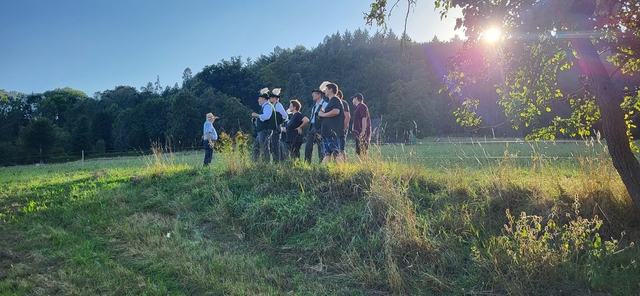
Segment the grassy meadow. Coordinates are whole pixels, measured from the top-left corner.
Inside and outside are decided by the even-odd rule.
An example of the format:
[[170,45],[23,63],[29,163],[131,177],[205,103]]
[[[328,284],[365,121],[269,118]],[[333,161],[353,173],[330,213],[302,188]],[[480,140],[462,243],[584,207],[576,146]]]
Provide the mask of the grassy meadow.
[[528,142],[497,139],[426,139],[416,145],[372,145],[369,157],[361,162],[349,148],[346,164],[310,165],[300,162],[277,164],[252,163],[246,151],[218,152],[211,167],[202,168],[203,152],[173,153],[156,150],[155,154],[78,162],[0,168],[0,295],[422,295],[640,295],[640,252],[637,245],[640,235],[640,212],[635,210],[606,153],[606,147],[598,141]]

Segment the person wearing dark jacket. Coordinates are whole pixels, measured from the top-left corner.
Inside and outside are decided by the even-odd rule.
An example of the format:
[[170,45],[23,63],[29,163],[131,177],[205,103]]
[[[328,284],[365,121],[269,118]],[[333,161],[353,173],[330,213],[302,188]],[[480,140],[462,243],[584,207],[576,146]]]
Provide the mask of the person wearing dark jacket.
[[271,153],[273,157],[273,162],[277,163],[278,162],[284,159],[284,150],[283,148],[284,140],[281,136],[281,128],[288,119],[288,115],[282,104],[281,105],[280,100],[281,88],[274,88],[269,96],[269,103],[275,107],[276,114],[276,121],[277,127],[272,134],[270,141],[271,141],[270,145]]
[[255,119],[255,124],[256,138],[253,155],[253,160],[258,161],[262,155],[262,161],[269,162],[270,160],[270,139],[274,131],[277,127],[275,112],[275,107],[268,102],[269,97],[267,93],[269,89],[263,88],[258,96],[258,102],[261,107],[259,113],[254,112],[251,117]]
[[320,110],[325,107],[327,103],[323,99],[324,92],[318,89],[314,89],[312,93],[313,100],[315,103],[311,109],[309,124],[310,127],[306,137],[305,146],[305,160],[307,163],[311,163],[313,152],[314,145],[316,146],[319,160],[319,162],[322,162],[322,139],[320,134],[321,130],[322,120],[317,115]]

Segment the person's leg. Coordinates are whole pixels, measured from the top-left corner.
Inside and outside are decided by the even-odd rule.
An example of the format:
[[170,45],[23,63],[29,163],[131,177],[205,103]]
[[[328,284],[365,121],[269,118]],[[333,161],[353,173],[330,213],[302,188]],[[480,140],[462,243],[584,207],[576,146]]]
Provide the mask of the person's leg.
[[279,156],[281,161],[283,161],[288,158],[290,153],[289,154],[290,147],[286,145],[286,143],[285,142],[281,140],[280,143],[280,151]]
[[315,136],[314,140],[317,147],[319,162],[320,163],[322,163],[323,157],[324,156],[322,148],[322,138],[318,132]]
[[361,152],[363,156],[366,156],[368,152],[369,146],[369,141],[367,140],[363,140],[361,144]]
[[203,162],[203,166],[208,166],[211,162],[212,158],[213,148],[209,146],[209,145],[208,141],[204,140],[203,143],[204,148],[205,152],[204,160]]
[[253,151],[252,159],[255,163],[256,162],[260,159],[261,149],[261,133],[263,132],[258,132],[255,139]]
[[290,153],[290,158],[295,159],[300,159],[300,151],[302,143],[300,142],[293,142],[292,145]]
[[273,130],[264,130],[263,133],[263,141],[261,144],[261,149],[262,157],[264,162],[268,163],[270,162],[271,152],[271,144],[270,144],[273,132]]
[[315,133],[314,133],[310,131],[307,135],[305,141],[305,151],[304,153],[305,161],[310,164],[311,162],[313,150],[313,146],[316,145],[315,140]]
[[346,133],[344,136],[340,137],[339,138],[339,160],[341,161],[346,162],[346,150],[345,152],[346,144]]
[[281,142],[282,157],[281,160],[284,161],[290,158],[291,154],[291,149],[293,148],[290,142]]
[[361,154],[361,148],[362,142],[360,138],[355,138],[355,151],[358,156],[362,155]]
[[326,164],[332,159],[339,161],[343,161],[341,156],[339,146],[340,148],[340,137],[332,137],[330,138],[322,139],[323,151],[324,156],[321,164]]
[[280,158],[279,147],[279,135],[281,134],[276,131],[275,131],[271,134],[270,141],[270,147],[273,160],[274,164],[275,163],[279,162]]
[[270,158],[269,151],[269,138],[271,134],[264,130],[257,133],[254,147],[253,160],[255,162],[259,161],[260,159],[268,163]]
[[346,162],[346,140],[347,134],[345,133],[346,134],[341,137],[340,138],[340,147],[339,147],[342,160],[342,161]]
[[323,138],[321,142],[322,142],[322,155],[324,155],[320,158],[321,160],[321,164],[327,164],[331,159],[331,153],[330,142],[330,138]]

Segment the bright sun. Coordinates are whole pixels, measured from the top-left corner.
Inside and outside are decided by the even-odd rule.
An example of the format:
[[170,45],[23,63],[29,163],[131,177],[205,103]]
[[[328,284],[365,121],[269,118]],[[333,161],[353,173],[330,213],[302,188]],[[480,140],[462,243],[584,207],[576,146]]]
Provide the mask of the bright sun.
[[498,40],[501,36],[501,34],[500,29],[496,28],[492,28],[486,30],[483,35],[483,39],[487,42],[493,43],[494,42]]

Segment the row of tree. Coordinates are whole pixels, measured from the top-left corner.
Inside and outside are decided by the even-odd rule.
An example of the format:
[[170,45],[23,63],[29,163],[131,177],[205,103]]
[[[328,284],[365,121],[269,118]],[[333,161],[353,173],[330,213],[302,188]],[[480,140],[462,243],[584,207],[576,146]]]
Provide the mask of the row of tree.
[[[444,42],[435,38],[428,43],[414,43],[405,36],[401,39],[392,32],[384,36],[378,33],[371,35],[365,29],[352,32],[336,33],[327,37],[312,50],[299,45],[292,49],[275,48],[272,52],[254,60],[235,57],[205,67],[194,75],[189,67],[184,71],[182,86],[162,87],[159,79],[142,87],[119,86],[114,89],[96,93],[91,97],[70,87],[34,94],[0,91],[0,161],[3,165],[42,161],[53,156],[80,155],[81,151],[98,153],[147,149],[154,143],[176,149],[199,149],[204,114],[212,112],[221,118],[216,123],[217,131],[229,134],[254,132],[249,113],[258,109],[256,97],[258,90],[264,87],[283,87],[282,101],[286,107],[289,100],[298,98],[303,104],[303,113],[307,113],[312,103],[310,91],[326,80],[337,82],[347,98],[357,92],[363,93],[372,116],[379,122],[380,139],[391,141],[403,141],[410,132],[418,137],[483,133],[490,136],[522,136],[523,131],[514,131],[505,123],[505,116],[495,107],[499,97],[491,84],[475,85],[475,91],[482,99],[476,112],[484,117],[485,128],[466,130],[460,127],[453,113],[460,105],[460,101],[451,99],[447,92],[441,92],[448,60],[464,43],[458,38]],[[559,108],[557,112],[570,112]]]

